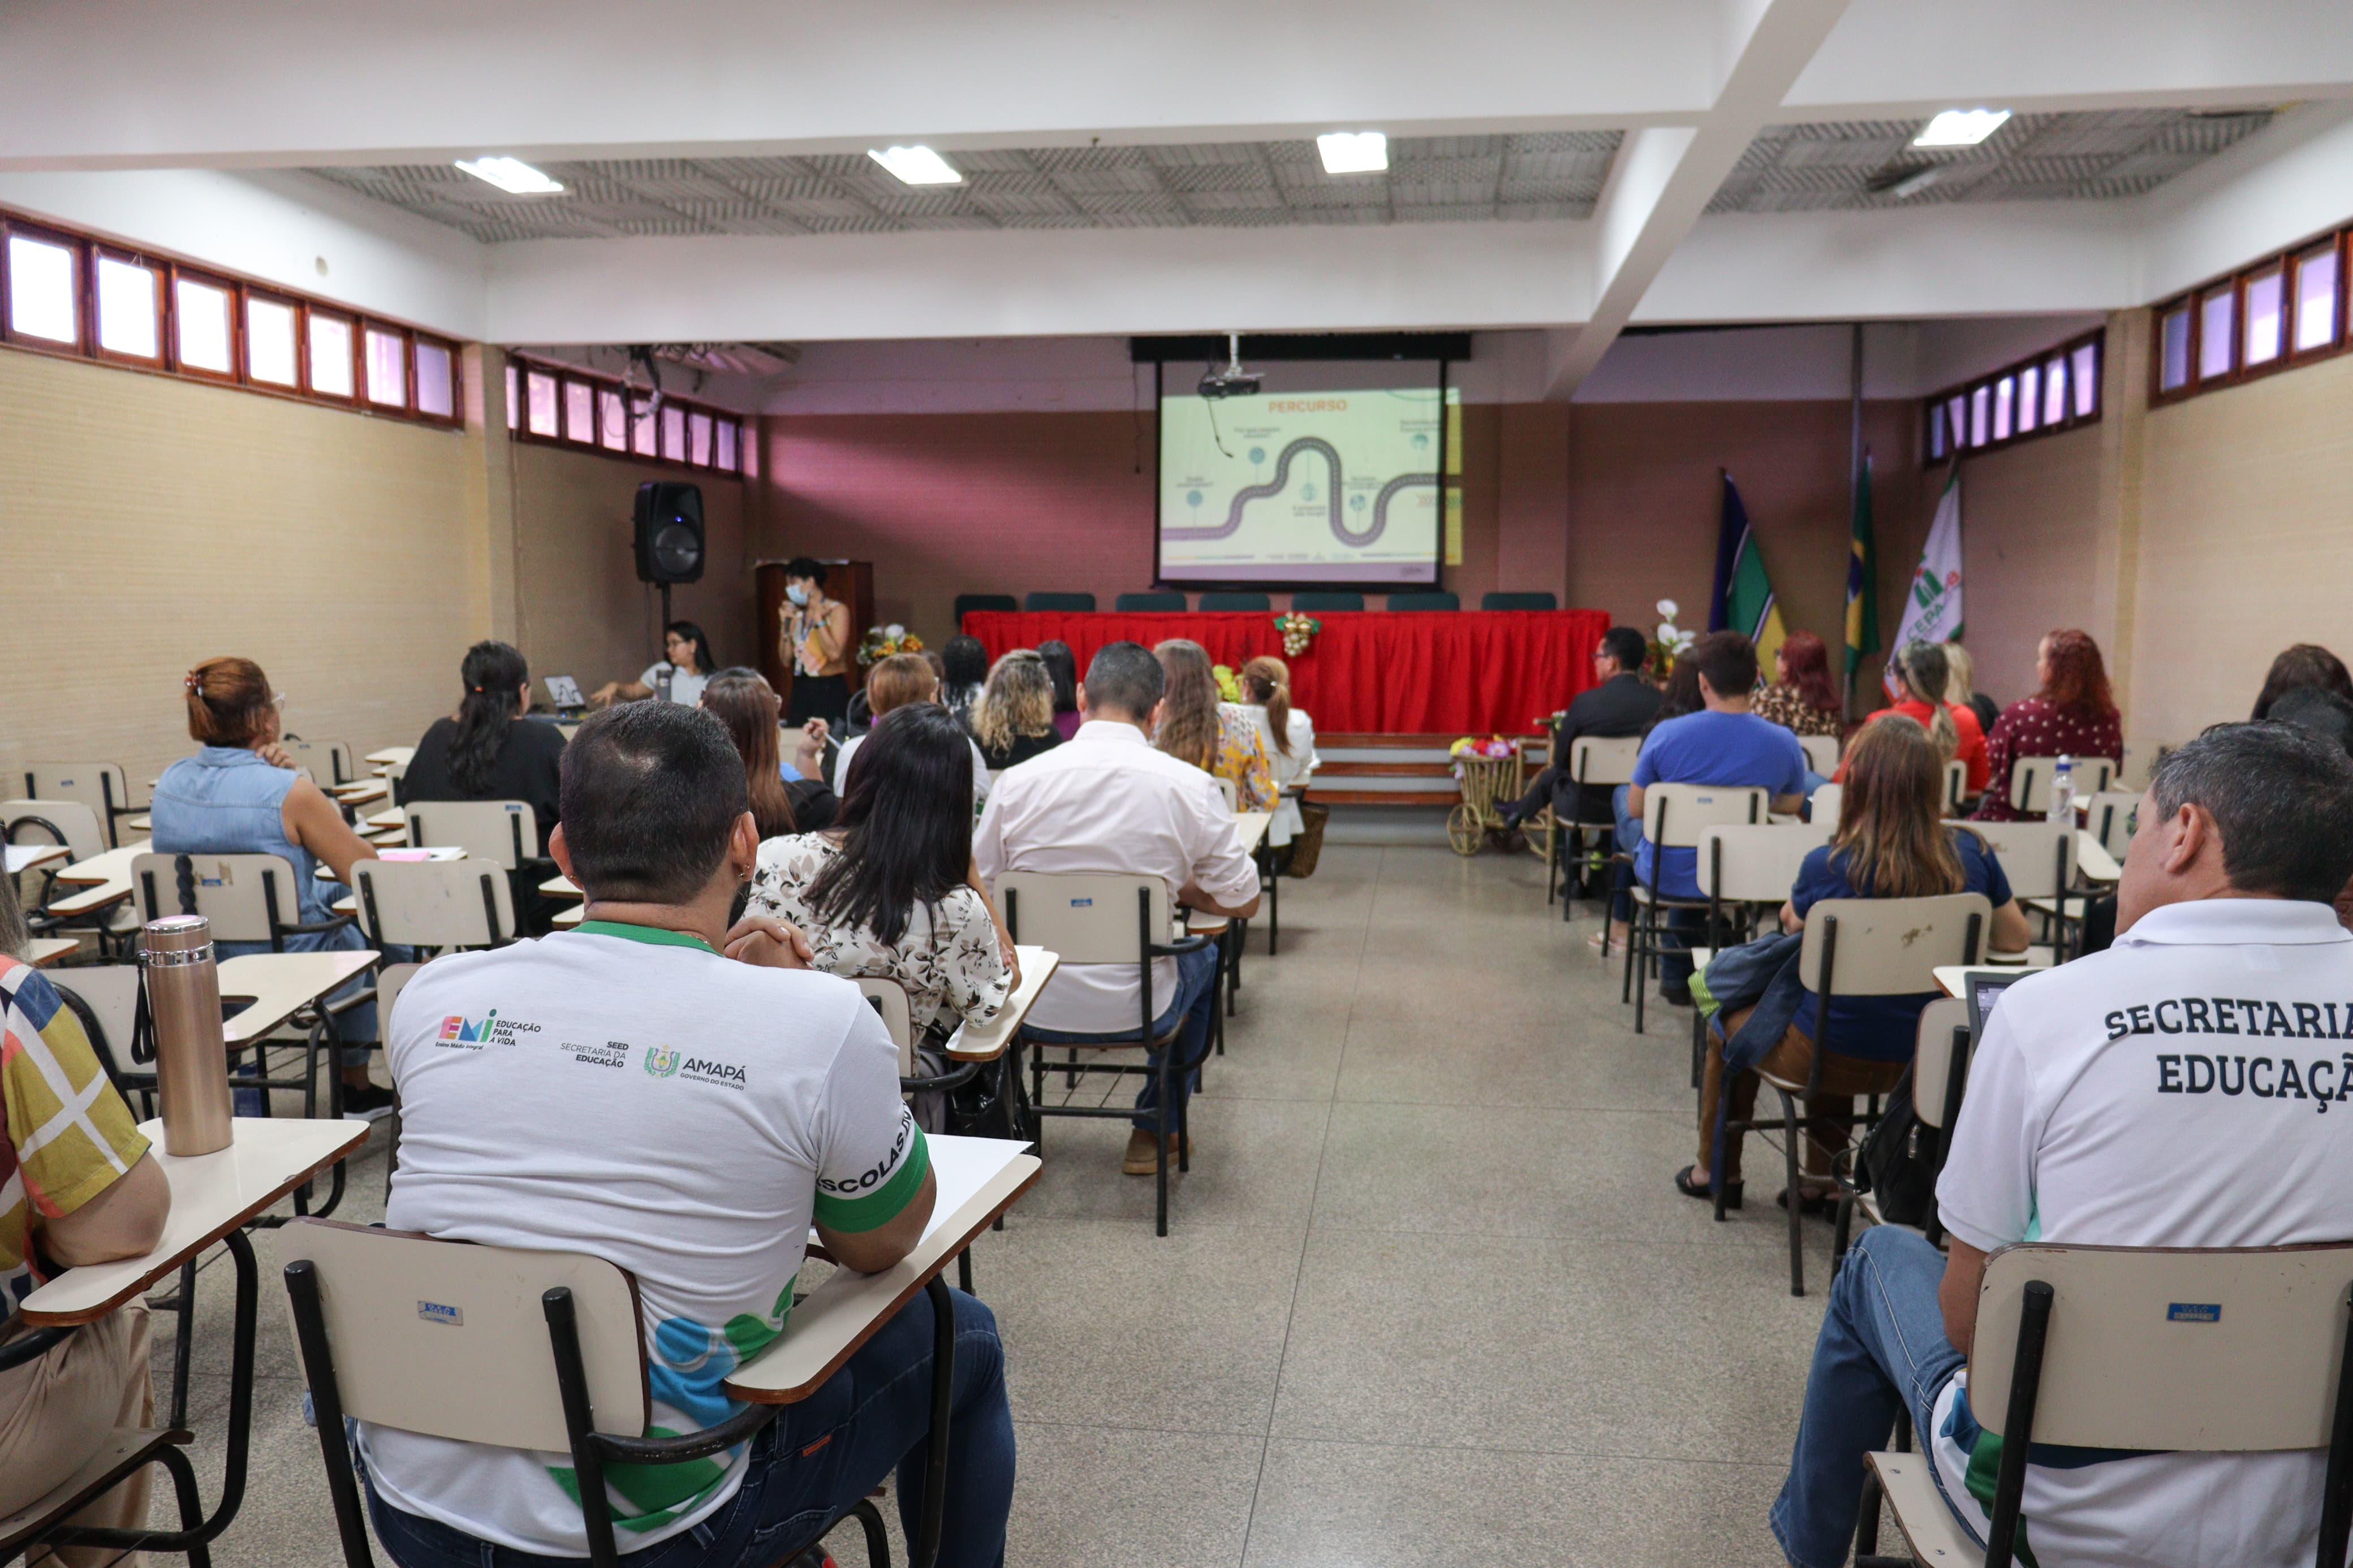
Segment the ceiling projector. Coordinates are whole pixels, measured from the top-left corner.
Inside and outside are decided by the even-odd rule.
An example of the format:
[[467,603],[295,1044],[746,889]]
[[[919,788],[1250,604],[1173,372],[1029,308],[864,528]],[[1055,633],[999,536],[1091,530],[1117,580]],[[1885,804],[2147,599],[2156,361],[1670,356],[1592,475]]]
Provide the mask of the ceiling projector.
[[1213,369],[1205,374],[1198,384],[1197,393],[1201,398],[1209,399],[1257,395],[1261,390],[1261,377],[1245,372],[1239,360],[1239,333],[1229,331],[1229,363],[1222,370]]

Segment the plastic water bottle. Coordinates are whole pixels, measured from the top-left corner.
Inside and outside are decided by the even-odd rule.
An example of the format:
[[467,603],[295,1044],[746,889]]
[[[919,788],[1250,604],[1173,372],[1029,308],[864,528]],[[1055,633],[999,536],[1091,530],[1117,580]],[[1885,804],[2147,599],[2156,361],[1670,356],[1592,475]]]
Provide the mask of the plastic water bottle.
[[2062,755],[2056,761],[2051,784],[2046,819],[2052,822],[2073,823],[2074,794],[2072,756]]

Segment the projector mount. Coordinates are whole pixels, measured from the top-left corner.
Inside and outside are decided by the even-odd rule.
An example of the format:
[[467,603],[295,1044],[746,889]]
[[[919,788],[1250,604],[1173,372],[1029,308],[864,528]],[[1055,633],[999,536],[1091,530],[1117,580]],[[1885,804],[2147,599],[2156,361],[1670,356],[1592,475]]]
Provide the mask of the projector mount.
[[1222,370],[1208,366],[1197,387],[1198,395],[1206,399],[1219,399],[1235,396],[1255,396],[1261,392],[1261,377],[1245,371],[1240,359],[1238,332],[1229,331],[1229,362]]

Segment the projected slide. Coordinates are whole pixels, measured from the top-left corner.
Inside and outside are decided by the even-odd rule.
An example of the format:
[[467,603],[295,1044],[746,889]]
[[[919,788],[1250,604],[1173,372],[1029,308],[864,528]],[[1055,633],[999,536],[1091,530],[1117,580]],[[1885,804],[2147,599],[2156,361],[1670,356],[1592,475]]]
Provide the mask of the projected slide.
[[1165,396],[1161,410],[1160,574],[1164,579],[1291,583],[1426,583],[1434,581],[1440,532],[1440,393],[1431,386],[1415,389],[1276,394],[1214,400],[1188,396]]

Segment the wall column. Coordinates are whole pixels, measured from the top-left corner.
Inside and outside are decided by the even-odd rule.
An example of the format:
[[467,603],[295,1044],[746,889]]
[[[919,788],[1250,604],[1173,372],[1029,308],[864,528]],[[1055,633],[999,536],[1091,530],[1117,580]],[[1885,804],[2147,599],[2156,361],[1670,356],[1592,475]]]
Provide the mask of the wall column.
[[487,627],[482,635],[522,647],[525,642],[520,564],[521,544],[515,513],[512,446],[507,421],[504,351],[493,345],[474,344],[463,350],[463,376],[466,389],[465,478],[468,520],[474,541],[474,581],[486,584],[486,600],[475,623]]

